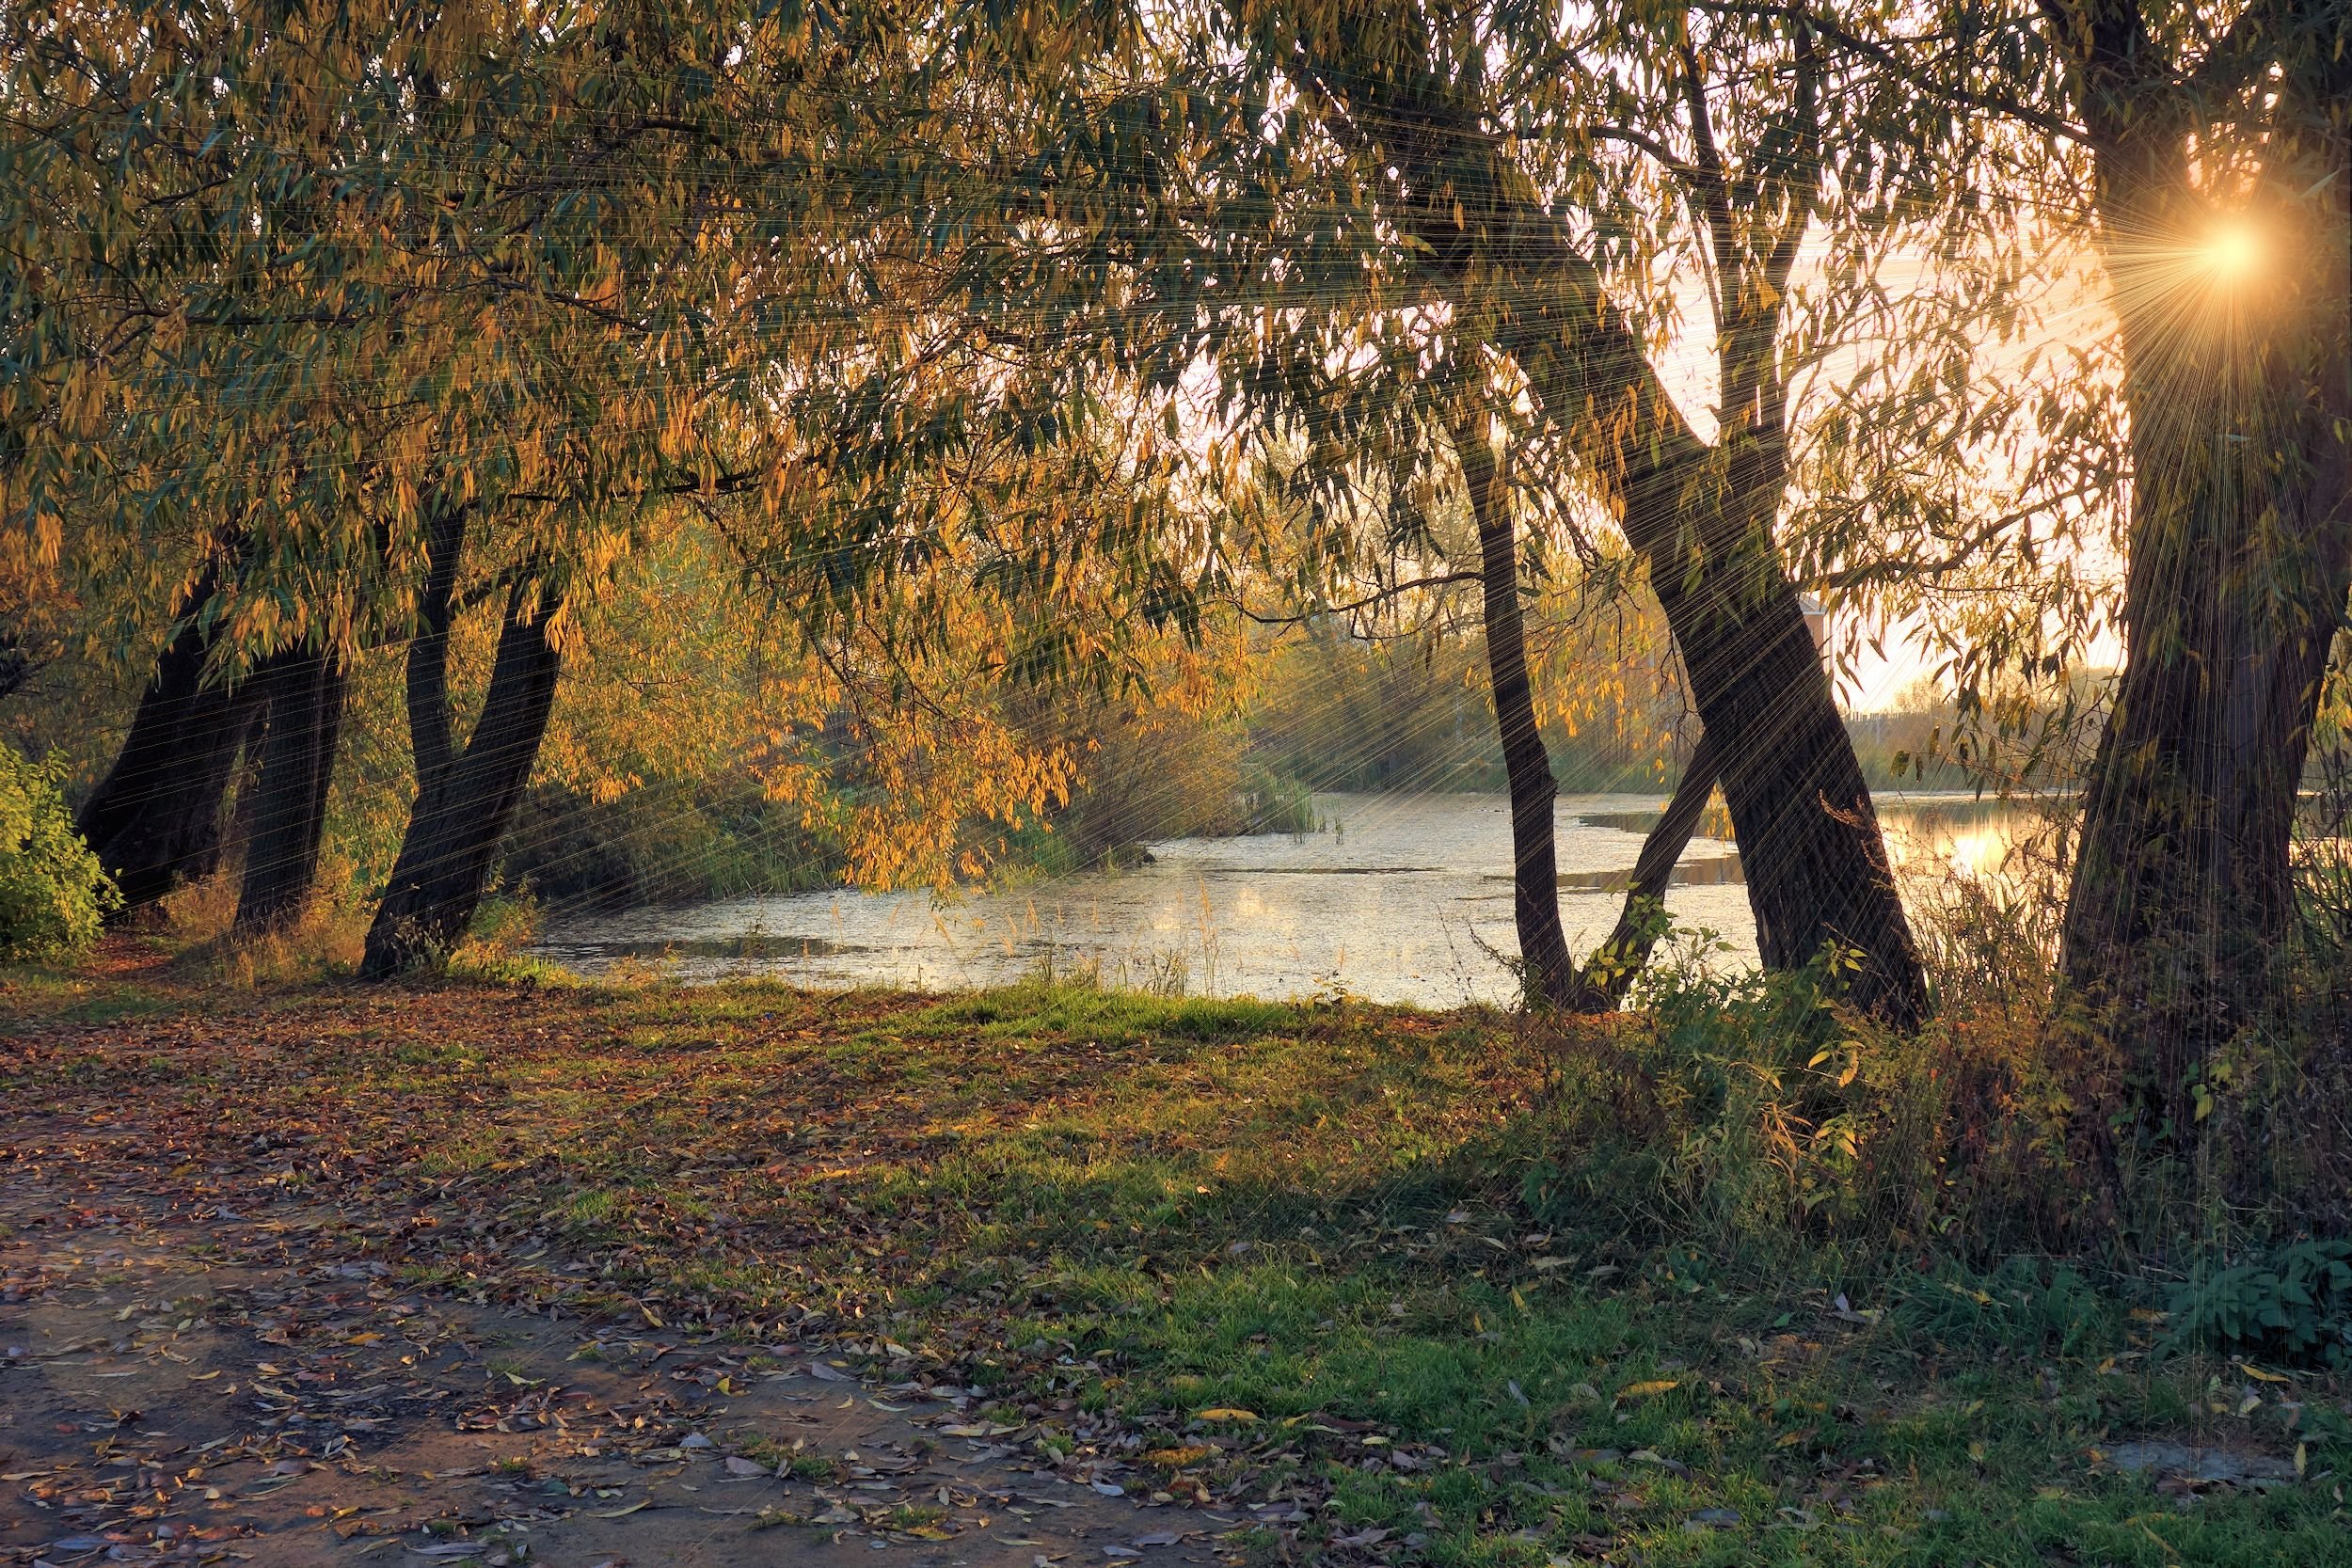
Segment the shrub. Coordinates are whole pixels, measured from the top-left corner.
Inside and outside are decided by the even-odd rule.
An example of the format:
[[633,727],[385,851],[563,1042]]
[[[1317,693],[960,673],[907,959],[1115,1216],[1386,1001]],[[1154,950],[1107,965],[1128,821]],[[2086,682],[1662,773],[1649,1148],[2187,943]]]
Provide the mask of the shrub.
[[1983,1354],[2003,1350],[2039,1358],[2052,1355],[2073,1358],[2125,1347],[2124,1306],[2067,1261],[2015,1256],[1982,1273],[1945,1259],[1905,1281],[1899,1291],[1894,1318],[1908,1341],[1967,1347]]
[[2352,1367],[2352,1243],[2306,1239],[2218,1269],[2175,1289],[2169,1304],[2168,1349],[2202,1348],[2239,1352],[2292,1363]]
[[1895,1035],[1845,1008],[1834,957],[1796,974],[1721,973],[1703,945],[1687,941],[1642,978],[1633,1010],[1577,1037],[1561,1059],[1549,1157],[1526,1176],[1525,1198],[1543,1218],[1733,1247],[1822,1243],[1946,1253],[1982,1260],[2113,1234],[2094,1136],[2113,1072],[2104,1053],[2031,1002],[1970,996],[1913,1036]]
[[1242,832],[1249,833],[1287,833],[1295,836],[1315,832],[1319,826],[1310,788],[1298,780],[1254,766],[1246,768],[1238,799]]
[[0,746],[0,961],[31,961],[62,958],[88,947],[99,936],[104,915],[119,905],[119,895],[86,844],[75,832],[59,789],[60,767],[28,761],[8,746]]

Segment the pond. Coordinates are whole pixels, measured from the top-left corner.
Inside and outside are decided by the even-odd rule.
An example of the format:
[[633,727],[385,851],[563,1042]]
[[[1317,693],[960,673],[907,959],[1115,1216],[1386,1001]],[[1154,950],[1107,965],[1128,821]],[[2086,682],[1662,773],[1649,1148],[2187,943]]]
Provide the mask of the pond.
[[[1309,834],[1159,841],[1148,863],[937,898],[928,892],[869,894],[841,890],[552,917],[531,951],[585,974],[648,962],[685,981],[759,973],[817,989],[873,985],[936,990],[1003,985],[1047,973],[1200,994],[1297,998],[1341,991],[1369,1000],[1444,1007],[1516,996],[1505,957],[1514,954],[1508,804],[1500,795],[1328,795],[1314,798],[1321,831]],[[1583,952],[1609,933],[1660,795],[1564,795],[1556,808],[1563,915],[1572,947]],[[1994,875],[2023,812],[1964,795],[1883,796],[1878,801],[1894,862],[1906,874]],[[1677,926],[1713,931],[1727,947],[1719,962],[1755,962],[1754,930],[1735,846],[1720,838],[1695,837],[1681,858],[1665,902]]]

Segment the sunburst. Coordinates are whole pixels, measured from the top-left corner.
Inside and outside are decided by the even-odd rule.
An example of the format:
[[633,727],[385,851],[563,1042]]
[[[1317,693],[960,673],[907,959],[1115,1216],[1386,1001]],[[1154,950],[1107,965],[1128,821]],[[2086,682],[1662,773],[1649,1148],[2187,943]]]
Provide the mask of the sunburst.
[[2210,231],[2198,252],[2199,259],[2216,281],[2235,282],[2260,271],[2264,251],[2260,237],[2251,226],[2240,220],[2224,220]]

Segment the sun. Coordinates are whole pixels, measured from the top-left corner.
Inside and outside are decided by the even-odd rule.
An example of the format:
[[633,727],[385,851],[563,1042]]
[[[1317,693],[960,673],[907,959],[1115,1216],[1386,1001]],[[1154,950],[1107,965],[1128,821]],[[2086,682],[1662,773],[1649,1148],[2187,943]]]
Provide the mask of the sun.
[[2205,263],[2215,275],[2225,279],[2235,279],[2255,271],[2262,261],[2262,248],[2259,238],[2252,228],[2241,222],[2226,222],[2212,231],[2201,249]]

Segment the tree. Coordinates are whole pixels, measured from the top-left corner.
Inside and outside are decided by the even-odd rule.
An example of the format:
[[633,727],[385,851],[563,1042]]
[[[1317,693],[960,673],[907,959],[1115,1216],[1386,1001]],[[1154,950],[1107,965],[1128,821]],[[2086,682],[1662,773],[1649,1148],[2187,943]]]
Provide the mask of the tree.
[[1486,333],[1521,367],[1528,395],[1612,505],[1631,546],[1646,560],[1706,731],[1714,740],[1766,963],[1799,968],[1834,942],[1857,954],[1856,1001],[1900,1022],[1917,1017],[1923,1005],[1917,962],[1858,765],[1770,534],[1786,467],[1785,389],[1770,374],[1776,314],[1813,201],[1811,171],[1820,159],[1804,86],[1780,158],[1752,174],[1753,198],[1776,223],[1728,232],[1729,185],[1700,116],[1701,175],[1717,182],[1708,223],[1722,293],[1725,436],[1720,448],[1701,441],[1667,394],[1589,258],[1536,198],[1531,182],[1503,150],[1502,131],[1454,87],[1462,76],[1431,61],[1425,30],[1420,39],[1301,34],[1303,84],[1344,111],[1399,171],[1396,212],[1429,248],[1432,268],[1458,301],[1496,300]]
[[[1939,395],[1985,467],[2015,468],[2018,501],[1977,505],[1963,527],[1903,536],[1877,561],[1836,563],[1854,581],[1903,582],[1915,606],[1933,601],[1939,578],[1967,594],[2003,586],[2010,611],[1952,617],[1964,710],[2002,683],[2057,681],[2103,628],[2120,630],[2125,652],[2087,769],[2059,958],[2075,992],[2098,1010],[2128,1060],[2148,1130],[2185,1140],[2213,1054],[2269,1007],[2295,911],[2290,842],[2324,676],[2352,587],[2352,183],[2344,107],[2352,84],[2352,19],[2341,6],[2257,1],[2227,10],[2149,0],[2047,0],[2031,6],[1962,0],[1926,13],[1805,16],[1832,47],[1954,125],[1931,196],[1963,277],[1942,325],[1994,339],[2003,324],[2035,314],[2070,324],[2062,355],[2007,354],[2001,375],[2031,389],[2021,400],[1951,375]],[[2089,271],[2083,286],[2036,299],[2032,277]],[[2113,550],[2126,564],[2112,585],[2080,563]],[[2022,448],[1985,437],[2006,420],[2031,435]]]
[[468,508],[441,501],[432,521],[421,625],[406,650],[406,701],[418,781],[415,803],[389,884],[369,928],[360,974],[374,979],[419,967],[453,948],[471,920],[520,802],[552,711],[561,663],[552,626],[562,607],[561,590],[552,579],[519,576],[506,592],[501,632],[480,716],[463,749],[454,745],[449,685],[449,641]]
[[239,900],[232,929],[248,936],[283,927],[301,917],[315,881],[326,825],[329,789],[342,730],[347,678],[340,650],[314,651],[298,647],[268,658],[252,675],[246,699],[263,705],[263,729],[255,773]]
[[1692,836],[1720,781],[1720,766],[1709,739],[1703,735],[1686,763],[1675,790],[1657,823],[1646,835],[1629,878],[1621,914],[1610,935],[1590,953],[1577,973],[1569,997],[1571,1005],[1586,1012],[1612,1012],[1622,1003],[1665,929],[1664,899],[1676,863]]
[[[1644,229],[1616,222],[1635,202],[1594,160],[1589,126],[1619,104],[1609,66],[1636,61],[1652,110],[1708,113],[1700,62],[1680,56],[1670,7],[1651,27],[1569,24],[1536,9],[1412,8],[1382,13],[1237,3],[1157,49],[1166,79],[1104,88],[1069,158],[1049,171],[1056,222],[1039,234],[1075,278],[1117,268],[1120,323],[1103,326],[1152,387],[1178,387],[1204,362],[1220,368],[1219,413],[1234,426],[1304,437],[1312,472],[1331,473],[1329,516],[1347,517],[1340,494],[1369,472],[1403,494],[1455,417],[1447,404],[1467,365],[1495,354],[1495,411],[1514,419],[1521,446],[1554,470],[1521,499],[1600,503],[1650,570],[1701,716],[1717,747],[1767,962],[1797,968],[1833,943],[1856,957],[1855,999],[1899,1021],[1923,1006],[1919,971],[1863,781],[1771,532],[1788,461],[1784,374],[1775,367],[1780,301],[1809,224],[1821,166],[1818,53],[1798,26],[1765,31],[1784,101],[1756,119],[1747,166],[1708,150],[1661,160],[1714,192],[1703,230],[1720,296],[1724,433],[1710,444],[1675,404],[1645,352],[1645,331],[1611,293],[1611,277],[1639,279],[1658,255]],[[1549,950],[1537,889],[1525,888],[1526,945]],[[1540,769],[1525,766],[1523,787],[1541,790]]]
[[2064,940],[2066,972],[2101,1005],[2129,1008],[2149,1102],[2180,1128],[2194,1121],[2193,1091],[2213,1051],[2265,1006],[2269,966],[2294,914],[2289,844],[2325,673],[2352,586],[2352,173],[2344,109],[2352,88],[2352,17],[2341,6],[2254,3],[2200,49],[2188,8],[2118,0],[2052,1],[2042,15],[2090,153],[2098,239],[2123,351],[2122,400],[2130,414],[2129,571],[2122,611],[2126,661],[2090,775]]
[[113,765],[76,814],[75,828],[118,886],[123,911],[150,906],[182,882],[202,879],[217,867],[222,852],[225,804],[237,758],[257,716],[250,694],[207,679],[211,649],[207,615],[213,597],[213,574],[209,570],[186,594]]
[[1560,1006],[1574,994],[1576,974],[1561,921],[1554,832],[1555,777],[1537,725],[1520,604],[1520,555],[1508,483],[1485,407],[1474,388],[1465,388],[1466,404],[1454,422],[1454,447],[1478,530],[1485,638],[1498,731],[1502,741],[1511,805],[1515,922],[1530,996],[1549,1006]]

